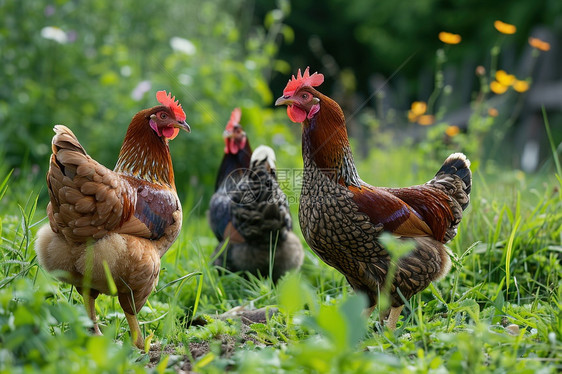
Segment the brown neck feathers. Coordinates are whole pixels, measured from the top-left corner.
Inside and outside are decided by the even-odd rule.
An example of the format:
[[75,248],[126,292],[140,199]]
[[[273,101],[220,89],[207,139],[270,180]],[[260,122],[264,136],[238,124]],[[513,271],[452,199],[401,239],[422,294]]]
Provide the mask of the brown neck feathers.
[[348,138],[344,115],[339,105],[332,99],[318,92],[314,95],[320,99],[320,109],[316,115],[311,119],[306,119],[303,123],[303,131],[302,135],[303,147],[303,157],[307,157],[311,159],[319,169],[324,170],[331,175],[335,175],[338,182],[348,185],[360,186],[360,179],[354,164],[351,150]]
[[146,110],[138,113],[134,116],[128,129],[114,170],[117,172],[154,183],[168,186],[175,189],[173,168],[167,140],[158,136],[151,128],[149,124],[150,110]]

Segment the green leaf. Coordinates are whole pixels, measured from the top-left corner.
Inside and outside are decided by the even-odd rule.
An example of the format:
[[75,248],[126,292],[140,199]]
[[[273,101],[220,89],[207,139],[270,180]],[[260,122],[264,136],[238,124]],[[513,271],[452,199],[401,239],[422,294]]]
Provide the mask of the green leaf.
[[354,347],[364,338],[367,331],[367,319],[364,315],[364,311],[368,305],[367,297],[363,293],[359,294],[355,294],[349,297],[340,307],[340,309],[344,316],[347,326],[347,338],[346,340],[349,347]]
[[379,239],[382,244],[388,251],[393,259],[396,260],[402,257],[413,250],[415,247],[415,243],[413,240],[405,239],[400,239],[391,234],[385,232],[380,235]]
[[335,305],[321,305],[319,312],[315,319],[316,324],[322,329],[329,340],[334,346],[336,350],[345,350],[348,346],[347,328],[348,330],[347,322],[343,314]]
[[282,279],[278,287],[280,307],[287,314],[291,316],[298,311],[304,309],[305,305],[309,303],[309,307],[313,308],[314,304],[310,302],[315,299],[314,298],[312,290],[303,282],[299,273],[291,273]]
[[170,356],[168,355],[164,355],[156,367],[156,372],[159,374],[164,374],[168,364]]
[[216,356],[213,352],[209,352],[198,360],[197,360],[193,366],[193,370],[194,372],[198,372],[203,368],[208,365],[214,360],[215,360]]

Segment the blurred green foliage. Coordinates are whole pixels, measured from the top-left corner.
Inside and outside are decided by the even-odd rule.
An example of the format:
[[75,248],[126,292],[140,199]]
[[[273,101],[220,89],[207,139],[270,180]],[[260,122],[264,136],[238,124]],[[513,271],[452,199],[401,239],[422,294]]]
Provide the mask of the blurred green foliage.
[[[266,26],[255,26],[245,10],[248,2],[217,0],[202,2],[192,0],[177,2],[123,0],[118,2],[107,0],[89,2],[59,0],[50,2],[0,1],[0,13],[4,15],[0,28],[0,82],[0,121],[3,125],[0,131],[0,147],[6,168],[19,168],[26,164],[39,165],[41,176],[47,170],[53,124],[64,124],[72,129],[91,156],[110,168],[114,165],[130,119],[139,110],[156,105],[155,92],[161,89],[171,91],[183,105],[192,134],[179,136],[171,145],[179,194],[189,189],[200,194],[206,186],[212,186],[222,154],[222,132],[233,108],[242,107],[242,122],[254,146],[265,143],[281,145],[292,142],[291,129],[279,120],[284,115],[272,109],[262,109],[272,103],[273,95],[265,78],[275,64],[276,40],[279,33],[288,32],[281,23],[289,5],[284,0],[266,18]],[[298,150],[294,145],[284,149],[293,154]]]

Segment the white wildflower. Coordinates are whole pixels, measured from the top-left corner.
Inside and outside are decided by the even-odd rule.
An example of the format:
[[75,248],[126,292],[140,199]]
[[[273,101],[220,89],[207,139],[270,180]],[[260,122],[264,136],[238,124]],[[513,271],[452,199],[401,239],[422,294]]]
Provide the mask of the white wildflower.
[[138,101],[142,99],[145,93],[149,91],[151,88],[151,82],[147,80],[142,80],[144,81],[139,82],[132,92],[131,97],[136,101]]
[[61,44],[64,44],[68,42],[68,37],[66,33],[61,29],[57,27],[51,26],[46,26],[48,27],[44,27],[41,31],[41,35],[43,38],[55,41]]
[[194,44],[190,41],[186,39],[179,37],[172,37],[170,40],[170,44],[173,50],[184,53],[188,55],[192,55],[196,53],[196,48]]
[[190,75],[186,74],[180,74],[178,77],[178,79],[182,84],[187,86],[193,83],[193,79]]

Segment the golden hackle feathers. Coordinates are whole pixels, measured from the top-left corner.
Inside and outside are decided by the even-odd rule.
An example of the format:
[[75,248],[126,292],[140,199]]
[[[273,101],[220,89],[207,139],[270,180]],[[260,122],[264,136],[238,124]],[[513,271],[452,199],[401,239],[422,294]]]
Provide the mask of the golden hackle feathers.
[[153,183],[164,185],[175,190],[174,175],[171,157],[167,143],[153,133],[146,130],[147,126],[146,122],[149,115],[157,109],[153,108],[139,112],[134,116],[128,129],[123,143],[115,169],[115,171],[130,176],[146,180]]

